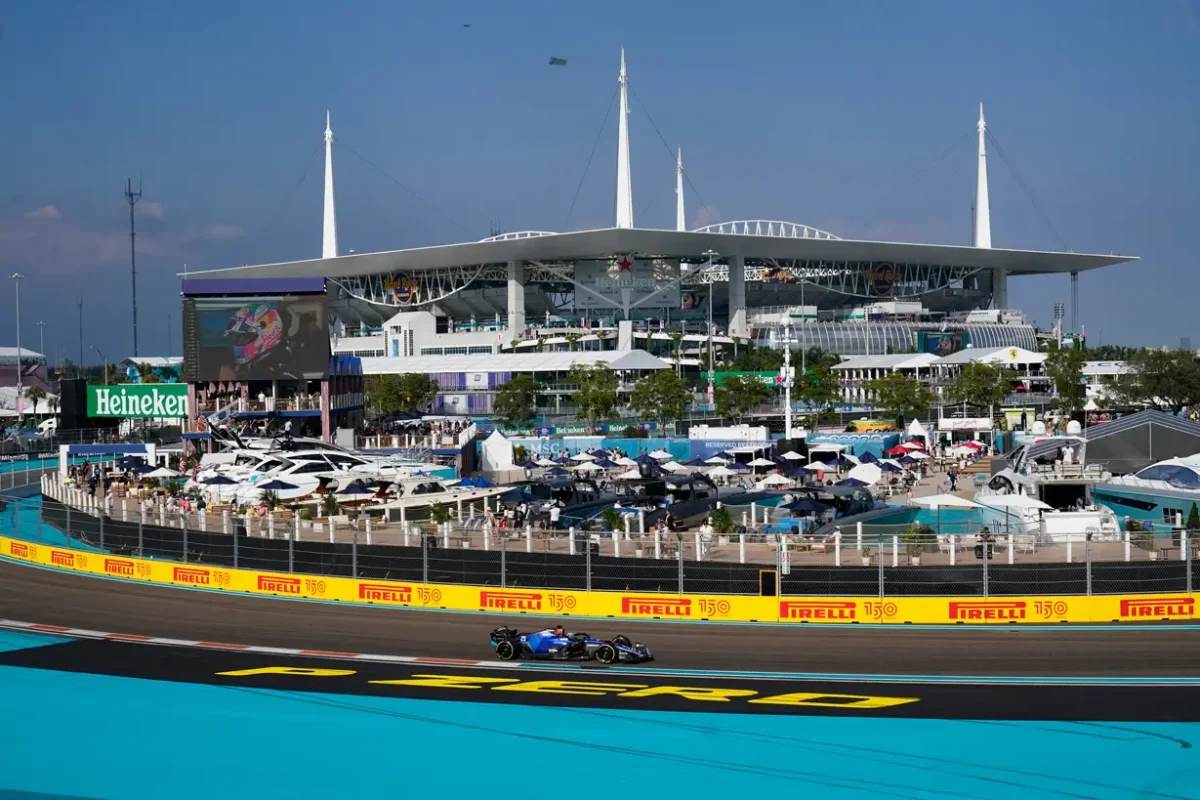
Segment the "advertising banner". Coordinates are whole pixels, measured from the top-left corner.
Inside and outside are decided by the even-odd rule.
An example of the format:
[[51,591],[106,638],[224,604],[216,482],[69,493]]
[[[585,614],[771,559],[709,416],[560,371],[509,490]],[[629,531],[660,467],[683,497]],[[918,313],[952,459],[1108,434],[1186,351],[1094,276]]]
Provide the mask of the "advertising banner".
[[575,280],[580,285],[575,288],[574,303],[576,310],[592,309],[606,311],[617,309],[627,312],[636,307],[678,309],[681,304],[679,277],[679,264],[677,260],[643,259],[626,256],[615,256],[611,259],[578,261],[575,266]]
[[187,384],[147,384],[87,385],[87,417],[144,418],[188,418],[188,389]]
[[918,352],[933,354],[943,358],[971,346],[970,332],[939,332],[919,331],[917,335],[918,341],[917,348]]
[[231,298],[187,298],[184,307],[184,337],[186,378],[191,381],[265,380],[284,379],[320,379],[328,376],[330,345],[326,296],[322,295],[298,295]]

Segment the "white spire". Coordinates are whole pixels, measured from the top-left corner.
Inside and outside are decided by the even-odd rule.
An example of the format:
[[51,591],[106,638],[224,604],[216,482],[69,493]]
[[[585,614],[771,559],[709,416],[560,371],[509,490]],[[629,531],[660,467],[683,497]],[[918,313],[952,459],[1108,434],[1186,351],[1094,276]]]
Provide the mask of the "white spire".
[[984,104],[980,103],[980,113],[977,125],[978,137],[977,193],[975,207],[975,217],[974,246],[982,248],[991,248],[990,214],[987,171],[985,142],[987,129],[983,109]]
[[616,210],[615,228],[630,228],[634,227],[633,216],[628,118],[627,78],[624,51],[622,47],[619,80],[619,104]]
[[685,207],[683,185],[682,151],[680,147],[677,154],[676,175],[676,193],[677,197],[676,210],[676,231],[686,231],[685,216]]
[[336,216],[335,212],[332,151],[333,134],[331,129],[329,112],[327,110],[327,120],[324,134],[325,150],[325,166],[324,189],[323,222],[322,258],[332,258],[337,257],[338,253]]

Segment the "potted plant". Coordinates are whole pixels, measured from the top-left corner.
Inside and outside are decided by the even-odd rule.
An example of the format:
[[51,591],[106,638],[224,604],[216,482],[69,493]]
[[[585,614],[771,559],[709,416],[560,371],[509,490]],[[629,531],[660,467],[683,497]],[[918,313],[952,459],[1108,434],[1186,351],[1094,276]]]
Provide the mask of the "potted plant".
[[337,516],[340,512],[340,507],[336,497],[333,493],[325,493],[321,499],[320,508],[322,516],[326,518]]
[[911,564],[918,567],[921,562],[921,554],[926,551],[936,546],[936,536],[931,526],[919,524],[914,522],[901,534],[900,538],[904,545]]
[[614,508],[610,506],[605,508],[599,516],[600,521],[605,529],[615,532],[623,528],[623,515]]
[[430,507],[430,520],[439,526],[451,520],[451,514],[449,509],[446,505],[439,501],[434,503]]
[[261,500],[269,513],[271,512],[280,506],[280,499],[277,492],[270,490],[261,491]]
[[866,567],[871,565],[871,558],[870,551],[866,548],[860,549],[860,554],[862,561],[862,565]]
[[300,511],[299,515],[299,519],[303,521],[313,521],[313,512],[309,509],[305,508]]
[[735,532],[736,527],[735,522],[730,512],[724,506],[711,512],[709,516],[713,526],[714,532],[721,534],[730,534]]

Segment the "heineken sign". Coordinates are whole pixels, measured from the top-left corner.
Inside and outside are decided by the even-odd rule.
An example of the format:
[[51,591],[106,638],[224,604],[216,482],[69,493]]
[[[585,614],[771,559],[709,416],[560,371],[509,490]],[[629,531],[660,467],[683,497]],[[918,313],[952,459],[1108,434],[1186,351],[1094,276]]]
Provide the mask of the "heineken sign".
[[158,418],[180,418],[188,416],[188,386],[184,384],[165,384],[134,384],[87,386],[87,413],[89,417]]

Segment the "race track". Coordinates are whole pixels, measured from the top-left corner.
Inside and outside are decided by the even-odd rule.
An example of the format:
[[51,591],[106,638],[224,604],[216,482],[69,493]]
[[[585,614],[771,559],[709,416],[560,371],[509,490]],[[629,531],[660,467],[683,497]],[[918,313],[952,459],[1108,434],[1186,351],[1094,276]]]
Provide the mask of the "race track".
[[[589,620],[568,625],[600,635],[623,633],[646,642],[657,654],[655,666],[690,669],[777,671],[859,674],[1026,676],[1165,677],[1200,676],[1200,630],[1192,626],[1112,626],[956,628],[776,626],[727,625]],[[351,606],[237,596],[128,583],[0,562],[0,618],[123,633],[243,644],[441,658],[484,659],[493,657],[486,638],[491,627],[505,623],[524,629],[552,624],[562,618],[510,617]]]

